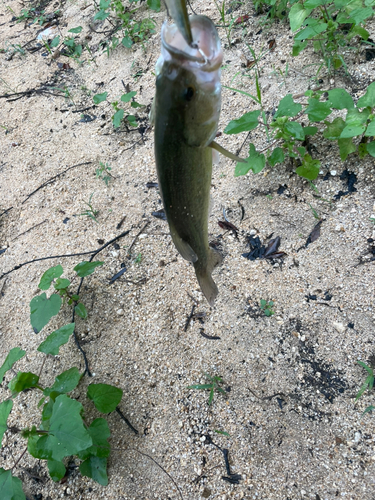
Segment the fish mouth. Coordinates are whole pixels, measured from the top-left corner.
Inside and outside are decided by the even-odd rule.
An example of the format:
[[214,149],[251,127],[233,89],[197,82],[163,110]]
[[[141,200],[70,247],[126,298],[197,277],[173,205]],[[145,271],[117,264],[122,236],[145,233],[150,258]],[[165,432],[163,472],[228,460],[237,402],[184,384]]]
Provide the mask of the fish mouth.
[[193,63],[205,71],[215,71],[221,66],[223,55],[221,50],[220,41],[215,27],[213,23],[208,17],[194,15],[189,17],[193,41],[191,45],[187,43],[175,24],[169,25],[165,22],[162,27],[161,38],[163,47],[170,55],[172,59],[176,59],[181,62]]

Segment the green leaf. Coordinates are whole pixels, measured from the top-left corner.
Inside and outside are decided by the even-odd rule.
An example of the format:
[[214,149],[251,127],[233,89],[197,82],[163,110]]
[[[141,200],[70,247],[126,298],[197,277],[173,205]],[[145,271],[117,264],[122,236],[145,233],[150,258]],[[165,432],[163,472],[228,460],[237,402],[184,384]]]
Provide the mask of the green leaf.
[[290,27],[292,31],[296,31],[297,29],[301,27],[304,21],[311,12],[311,9],[308,9],[304,8],[304,6],[299,3],[295,3],[291,8],[289,13]]
[[362,159],[367,156],[368,152],[367,150],[366,143],[362,143],[362,142],[358,144],[358,155],[360,159]]
[[194,384],[186,387],[187,389],[202,390],[211,390],[212,388],[212,383],[208,384]]
[[70,323],[53,332],[38,346],[37,350],[46,354],[56,355],[59,354],[59,347],[67,343],[70,337],[73,332],[75,327],[75,323]]
[[329,102],[321,102],[315,98],[311,98],[308,100],[309,104],[305,111],[308,115],[309,120],[314,122],[318,122],[324,120],[332,112],[330,106]]
[[265,155],[257,152],[254,145],[250,144],[249,152],[249,156],[247,159],[247,163],[237,162],[234,175],[236,177],[247,174],[249,170],[252,170],[254,174],[259,173],[265,166],[266,162]]
[[303,127],[303,132],[305,136],[305,137],[310,135],[312,136],[316,134],[318,130],[318,128],[314,126],[306,126],[308,127]]
[[41,278],[40,282],[38,286],[41,290],[48,290],[53,280],[60,277],[63,273],[63,269],[61,265],[57,265],[57,266],[51,268],[44,272],[44,273]]
[[339,117],[335,118],[332,122],[324,121],[325,125],[327,125],[326,129],[324,129],[323,133],[323,137],[324,137],[330,140],[336,140],[339,138],[342,131],[345,127],[345,123],[343,119]]
[[340,135],[340,139],[345,139],[355,137],[360,135],[366,130],[366,126],[364,125],[347,125],[344,129]]
[[131,115],[129,115],[126,117],[131,126],[137,127],[135,126],[137,126],[137,122],[135,116]]
[[154,12],[159,12],[160,10],[160,0],[147,0],[147,4],[150,9],[156,11]]
[[285,158],[284,153],[282,148],[278,147],[274,149],[272,153],[267,159],[268,163],[273,167],[278,163],[283,163]]
[[304,41],[312,38],[321,33],[325,31],[328,25],[314,18],[308,18],[305,22],[306,27],[296,34],[294,39],[297,41]]
[[4,434],[7,429],[7,420],[13,406],[13,400],[8,400],[0,403],[0,445]]
[[304,5],[304,7],[312,10],[317,7],[320,6],[327,5],[332,2],[330,1],[332,0],[306,0],[303,5]]
[[87,312],[86,308],[83,303],[80,303],[75,306],[75,311],[82,319],[86,319],[87,317]]
[[76,271],[78,276],[82,278],[92,274],[95,271],[96,267],[100,266],[104,264],[104,262],[99,261],[91,262],[83,261],[74,267],[75,272]]
[[77,367],[73,367],[63,372],[55,378],[55,382],[51,388],[46,388],[43,393],[45,396],[49,396],[53,392],[60,394],[64,394],[70,392],[76,388],[82,376],[79,371]]
[[56,281],[55,285],[54,283],[54,288],[57,290],[59,290],[67,288],[71,284],[69,280],[68,279],[58,278]]
[[356,25],[360,24],[361,23],[373,15],[374,13],[373,9],[371,7],[367,7],[365,8],[361,7],[350,12],[350,20],[353,20]]
[[53,48],[57,47],[59,45],[60,41],[60,37],[59,36],[55,36],[57,37],[54,37],[50,44],[50,47]]
[[294,137],[298,140],[303,141],[305,138],[302,125],[300,123],[296,122],[287,122],[284,126],[287,131],[290,135]]
[[60,295],[54,294],[47,300],[46,293],[42,293],[42,294],[33,298],[30,303],[30,321],[35,333],[39,333],[48,323],[53,316],[57,315],[60,309],[61,305],[61,299]]
[[259,125],[258,118],[260,114],[260,110],[250,112],[246,113],[240,118],[236,120],[232,120],[225,128],[224,133],[229,134],[237,134],[246,131],[250,131],[254,129]]
[[369,37],[370,34],[369,33],[366,29],[360,26],[356,26],[354,24],[350,31],[348,37],[349,40],[356,36],[360,36],[363,40],[367,41]]
[[375,81],[368,86],[368,87],[364,96],[363,96],[358,100],[357,105],[359,107],[371,107],[371,108],[375,106]]
[[100,0],[99,6],[101,10],[102,9],[105,10],[109,8],[111,3],[111,0]]
[[92,440],[82,421],[81,413],[83,409],[82,405],[77,401],[70,398],[64,394],[57,397],[53,406],[52,413],[50,420],[49,435],[40,437],[37,446],[43,438],[47,438],[42,443],[41,449],[47,454],[51,453],[50,458],[59,461],[66,456],[74,455],[92,445]]
[[131,107],[134,108],[141,108],[145,106],[141,104],[140,104],[137,102],[133,101],[132,103],[131,101]]
[[39,376],[33,373],[29,372],[18,372],[16,376],[12,379],[8,385],[9,389],[14,393],[18,393],[30,388],[38,386]]
[[23,492],[22,487],[22,483],[20,479],[11,475],[11,470],[6,470],[0,467],[0,484],[1,500],[26,500],[25,494]]
[[68,33],[74,33],[76,34],[81,33],[81,32],[83,28],[80,25],[79,27],[73,28],[69,30],[68,29]]
[[285,116],[290,117],[294,117],[301,111],[302,107],[302,105],[294,102],[292,94],[287,94],[280,102],[278,108],[274,116],[274,118]]
[[214,432],[216,432],[218,434],[224,435],[228,437],[230,437],[230,434],[228,432],[224,431],[216,430],[215,428]]
[[307,154],[303,159],[302,164],[301,166],[296,169],[296,173],[302,177],[303,177],[309,180],[313,180],[316,179],[319,174],[320,166],[320,161],[312,158],[311,156]]
[[308,41],[306,40],[301,42],[299,41],[295,41],[293,46],[292,49],[292,53],[293,57],[295,57],[299,55],[302,50],[306,48],[308,44]]
[[371,405],[367,407],[362,414],[361,417],[366,414],[366,413],[371,412],[375,409],[375,406]]
[[352,98],[348,92],[345,89],[339,88],[328,91],[328,102],[331,108],[340,110],[345,109],[349,109],[354,108],[354,103]]
[[107,421],[102,418],[98,418],[93,421],[88,430],[93,442],[92,446],[78,453],[80,459],[84,460],[90,456],[108,457],[110,453],[110,445],[108,441],[110,436],[110,432]]
[[120,127],[124,114],[124,110],[123,109],[119,109],[113,116],[112,121],[113,119],[113,124],[114,128],[116,128]]
[[61,480],[65,475],[66,473],[66,469],[64,465],[61,461],[52,460],[48,460],[47,464],[48,466],[49,473],[52,480],[56,482]]
[[109,13],[104,10],[101,10],[95,14],[94,19],[95,20],[105,20],[109,15]]
[[14,347],[16,348],[11,349],[8,354],[4,362],[0,368],[0,383],[1,383],[6,372],[12,368],[15,363],[23,357],[26,353],[27,352],[23,350],[18,347]]
[[115,410],[117,406],[120,402],[123,394],[122,390],[111,385],[105,384],[90,384],[88,388],[87,393],[87,397],[93,401],[96,408],[102,413],[109,413]]
[[364,135],[367,137],[371,137],[375,136],[375,117],[367,126],[367,127],[366,131]]
[[124,47],[129,48],[133,45],[133,43],[130,37],[129,36],[125,36],[122,40],[121,42]]
[[338,144],[340,153],[340,157],[343,162],[347,159],[348,155],[356,151],[357,147],[353,144],[352,138],[345,139],[339,138],[338,140]]
[[375,157],[375,141],[373,141],[367,144],[366,145],[367,152],[372,156]]
[[106,100],[108,95],[108,92],[104,92],[104,93],[94,95],[93,98],[93,100],[96,105]]
[[121,101],[127,103],[125,102],[129,102],[137,93],[137,91],[132,91],[122,95],[121,97]]
[[91,478],[95,481],[104,486],[108,485],[107,466],[107,458],[103,458],[91,456],[80,465],[80,471],[83,476],[86,476]]
[[301,157],[304,157],[306,153],[306,148],[304,147],[298,147],[296,148],[298,152]]
[[240,93],[249,97],[259,104],[261,104],[258,98],[242,90],[237,89],[223,85],[222,87],[236,92]]

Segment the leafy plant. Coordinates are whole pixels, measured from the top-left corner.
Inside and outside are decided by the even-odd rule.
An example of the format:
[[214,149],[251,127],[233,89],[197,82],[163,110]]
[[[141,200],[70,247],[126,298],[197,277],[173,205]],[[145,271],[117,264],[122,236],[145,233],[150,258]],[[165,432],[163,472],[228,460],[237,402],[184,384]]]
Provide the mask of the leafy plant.
[[88,202],[84,202],[89,208],[80,214],[77,215],[81,216],[85,216],[89,217],[98,223],[96,217],[99,212],[99,211],[94,209],[92,204],[91,203],[91,202],[94,192],[90,195],[89,201]]
[[142,254],[140,253],[139,252],[134,261],[134,263],[139,265],[142,261]]
[[[250,143],[247,163],[236,163],[235,176],[245,175],[250,169],[257,174],[264,168],[267,162],[272,167],[289,157],[299,165],[296,169],[297,174],[311,181],[318,176],[321,164],[319,160],[314,158],[308,153],[305,142],[318,133],[317,123],[322,122],[325,126],[321,132],[324,138],[337,142],[342,162],[352,153],[357,153],[361,159],[368,154],[375,157],[375,87],[375,81],[369,85],[364,96],[359,99],[356,104],[346,90],[338,88],[327,91],[306,91],[305,95],[308,99],[308,103],[303,105],[294,101],[292,94],[286,95],[280,102],[277,110],[271,122],[262,108],[260,89],[256,78],[257,97],[237,89],[230,89],[246,95],[260,105],[261,109],[246,113],[238,119],[231,121],[223,131],[227,134],[235,134],[246,131],[250,131],[262,125],[268,138],[268,144],[266,148],[266,155],[257,151],[254,144]],[[336,117],[331,123],[325,119],[335,110],[346,110],[346,118]],[[296,120],[306,114],[309,123],[305,126]]]
[[[107,459],[110,453],[110,432],[107,421],[103,418],[96,418],[89,424],[85,418],[82,404],[68,394],[76,389],[83,375],[75,366],[56,376],[52,386],[42,387],[39,381],[40,374],[18,371],[8,384],[11,395],[8,399],[0,403],[0,442],[8,427],[7,422],[13,406],[13,399],[22,392],[28,390],[37,390],[43,392],[37,408],[42,407],[39,427],[33,426],[17,431],[28,443],[23,455],[27,450],[35,459],[46,460],[50,476],[55,481],[59,481],[66,475],[66,459],[72,456],[81,461],[79,468],[82,475],[87,476],[104,486],[108,484],[107,469]],[[52,317],[58,314],[62,304],[62,299],[75,307],[75,312],[83,318],[87,318],[87,312],[79,297],[70,291],[71,281],[62,277],[63,269],[60,264],[47,270],[43,275],[38,286],[42,291],[49,290],[53,283],[54,290],[48,299],[45,292],[33,298],[30,303],[30,321],[35,333],[39,333],[48,323]],[[114,411],[121,400],[124,391],[111,385],[98,383],[88,385],[87,398],[92,400],[97,410],[105,414]],[[39,346],[38,351],[48,355],[57,356],[61,346],[67,343],[75,328],[75,323],[70,323],[50,333]],[[22,482],[11,473],[18,463],[18,460],[10,471],[0,468],[0,487],[2,500],[20,500],[26,498],[22,490]],[[0,381],[27,352],[17,347],[10,350],[0,369]],[[74,268],[78,277],[85,277],[93,273],[104,262],[82,262]]]
[[[120,127],[121,123],[124,118],[125,113],[125,109],[119,106],[120,102],[127,103],[131,102],[130,103],[131,108],[135,109],[143,107],[145,105],[140,104],[133,99],[137,93],[136,91],[132,91],[124,94],[120,97],[120,101],[115,101],[111,102],[111,105],[115,111],[114,115],[112,117],[112,121],[114,128]],[[103,93],[94,95],[93,100],[96,105],[107,100],[108,92]],[[137,124],[136,116],[129,114],[125,116],[126,121],[132,126],[136,128]]]
[[216,0],[214,0],[215,2],[216,7],[219,13],[221,18],[222,26],[224,27],[227,38],[229,49],[231,46],[231,34],[233,27],[234,24],[236,20],[231,13],[232,11],[233,10],[229,9],[230,13],[230,20],[227,20],[227,13],[228,9],[227,9],[225,0],[222,1],[221,6],[219,4]]
[[211,382],[207,384],[196,384],[188,386],[187,389],[205,390],[209,390],[210,392],[208,403],[210,406],[212,402],[214,397],[214,392],[216,391],[225,394],[225,390],[218,385],[223,382],[222,378],[219,376],[215,376],[211,377],[208,373],[204,373],[205,377]]
[[260,301],[260,307],[262,311],[264,311],[265,316],[269,317],[273,315],[274,315],[274,311],[272,309],[273,304],[274,306],[274,302],[272,301],[267,302],[266,300],[262,299]]
[[99,167],[96,171],[96,178],[100,178],[101,179],[105,182],[106,186],[108,186],[109,182],[113,177],[111,173],[110,174],[111,168],[112,167],[109,167],[108,163],[99,162]]
[[[373,389],[374,385],[374,372],[373,368],[367,365],[363,362],[358,360],[357,363],[362,367],[368,372],[368,376],[367,376],[356,397],[355,401],[357,401],[363,394],[367,389],[370,391]],[[365,410],[362,415],[375,409],[375,405],[369,405]]]

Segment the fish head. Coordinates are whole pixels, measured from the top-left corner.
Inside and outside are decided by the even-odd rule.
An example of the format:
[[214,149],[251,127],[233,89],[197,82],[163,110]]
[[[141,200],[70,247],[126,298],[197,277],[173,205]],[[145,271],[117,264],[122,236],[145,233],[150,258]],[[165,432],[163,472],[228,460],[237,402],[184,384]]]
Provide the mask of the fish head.
[[156,66],[157,78],[156,84],[159,102],[169,107],[169,111],[176,115],[181,124],[182,138],[188,145],[198,147],[205,147],[213,141],[216,135],[221,105],[220,68],[223,56],[218,35],[215,27],[211,20],[204,16],[191,16],[190,21],[194,43],[189,46],[175,24],[173,25],[164,24],[162,30],[162,53]]

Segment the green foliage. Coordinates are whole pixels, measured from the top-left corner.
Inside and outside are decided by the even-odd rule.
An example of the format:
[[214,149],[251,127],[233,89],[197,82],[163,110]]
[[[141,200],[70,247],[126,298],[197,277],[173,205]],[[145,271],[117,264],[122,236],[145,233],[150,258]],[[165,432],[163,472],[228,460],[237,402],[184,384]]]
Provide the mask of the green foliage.
[[[349,154],[356,153],[362,158],[368,154],[375,157],[375,82],[368,87],[364,96],[359,99],[356,106],[351,97],[344,89],[336,88],[328,91],[328,99],[324,101],[325,95],[323,91],[306,91],[307,104],[302,104],[295,102],[291,94],[286,95],[280,102],[273,119],[267,119],[263,110],[259,91],[257,100],[262,109],[246,113],[238,119],[232,120],[223,131],[228,134],[232,134],[252,130],[259,126],[263,127],[268,139],[269,144],[266,155],[256,151],[255,146],[250,144],[247,163],[236,163],[235,176],[245,175],[251,170],[255,173],[260,172],[265,166],[267,162],[272,167],[288,158],[298,160],[299,165],[296,169],[297,174],[311,181],[317,178],[321,167],[320,160],[312,158],[307,152],[304,144],[307,136],[313,136],[321,132],[325,139],[337,142],[341,159],[345,161]],[[337,117],[331,122],[326,119],[334,110],[343,110],[347,112],[345,118]],[[299,123],[296,119],[304,115],[308,121],[307,125]],[[315,123],[322,123],[325,127],[319,130]],[[253,98],[255,97],[242,91],[238,91]],[[352,140],[360,138],[359,146],[357,141]]]
[[99,162],[99,167],[96,171],[96,178],[100,178],[101,179],[105,182],[106,186],[108,186],[109,182],[113,176],[111,175],[110,170],[111,172],[111,167],[109,167],[108,163]]
[[86,216],[94,220],[94,221],[98,223],[96,216],[98,215],[99,211],[95,210],[93,207],[92,203],[92,199],[94,192],[90,195],[90,197],[88,202],[84,202],[88,207],[85,211],[80,214],[77,215],[82,216]]
[[204,373],[205,377],[211,382],[207,384],[196,384],[188,386],[187,389],[205,390],[209,390],[210,392],[208,403],[210,406],[213,400],[215,390],[218,392],[225,394],[225,390],[224,389],[220,387],[220,385],[223,381],[221,377],[219,376],[215,376],[211,377],[208,373]]
[[262,311],[264,311],[265,316],[269,317],[273,315],[274,315],[274,311],[272,309],[273,304],[274,306],[274,302],[272,301],[267,301],[263,299],[261,299],[260,302],[260,307]]
[[[362,367],[368,372],[368,376],[367,376],[356,397],[355,401],[357,401],[364,393],[367,389],[370,391],[373,389],[374,385],[374,369],[365,363],[361,361],[357,361],[358,364]],[[373,405],[368,406],[363,413],[364,414],[370,412],[375,408]]]
[[[112,117],[112,121],[114,128],[119,128],[125,116],[127,123],[135,128],[137,125],[137,121],[134,115],[125,115],[125,109],[119,107],[119,101],[117,100],[111,102],[111,106],[116,111]],[[130,103],[130,108],[141,108],[145,106],[135,101],[134,97],[137,93],[136,91],[132,91],[124,94],[120,97],[120,101],[126,103]],[[100,94],[96,94],[93,98],[95,104],[98,104],[102,102],[106,101],[108,94],[107,92]],[[98,171],[102,172],[106,171],[108,175],[110,168],[103,169],[103,164],[100,161],[101,168],[97,170],[97,176],[99,178]]]
[[[46,388],[39,385],[39,375],[31,372],[18,372],[8,385],[11,392],[11,398],[0,403],[0,442],[7,428],[7,421],[13,406],[13,397],[25,390],[40,390],[43,394],[38,405],[41,410],[41,419],[39,427],[34,426],[18,431],[27,442],[27,451],[38,460],[46,460],[50,476],[55,481],[60,481],[66,474],[65,463],[68,457],[75,456],[82,461],[80,468],[81,474],[89,477],[104,486],[108,484],[107,467],[107,458],[110,453],[110,431],[106,420],[102,418],[95,418],[90,425],[84,420],[84,409],[82,404],[69,395],[78,386],[83,374],[74,366],[54,377],[54,383]],[[31,301],[30,305],[32,326],[40,331],[59,310],[61,305],[61,297],[70,304],[83,307],[87,316],[87,311],[79,300],[79,296],[69,291],[70,281],[61,277],[64,268],[58,265],[46,270],[40,281],[39,288],[46,291],[53,285],[53,292],[48,300],[45,292]],[[121,400],[123,393],[122,389],[106,384],[91,384],[87,391],[87,397],[93,401],[96,408],[103,413],[113,412]],[[71,323],[61,327],[50,334],[38,347],[38,351],[51,355],[59,355],[59,348],[68,341],[74,330],[75,324]],[[12,475],[12,470],[0,469],[0,482],[1,500],[25,500],[21,481]],[[10,351],[0,369],[1,379],[26,352],[15,348]],[[83,262],[74,267],[78,277],[83,278],[93,273],[104,262]],[[60,299],[58,308],[53,297]]]

